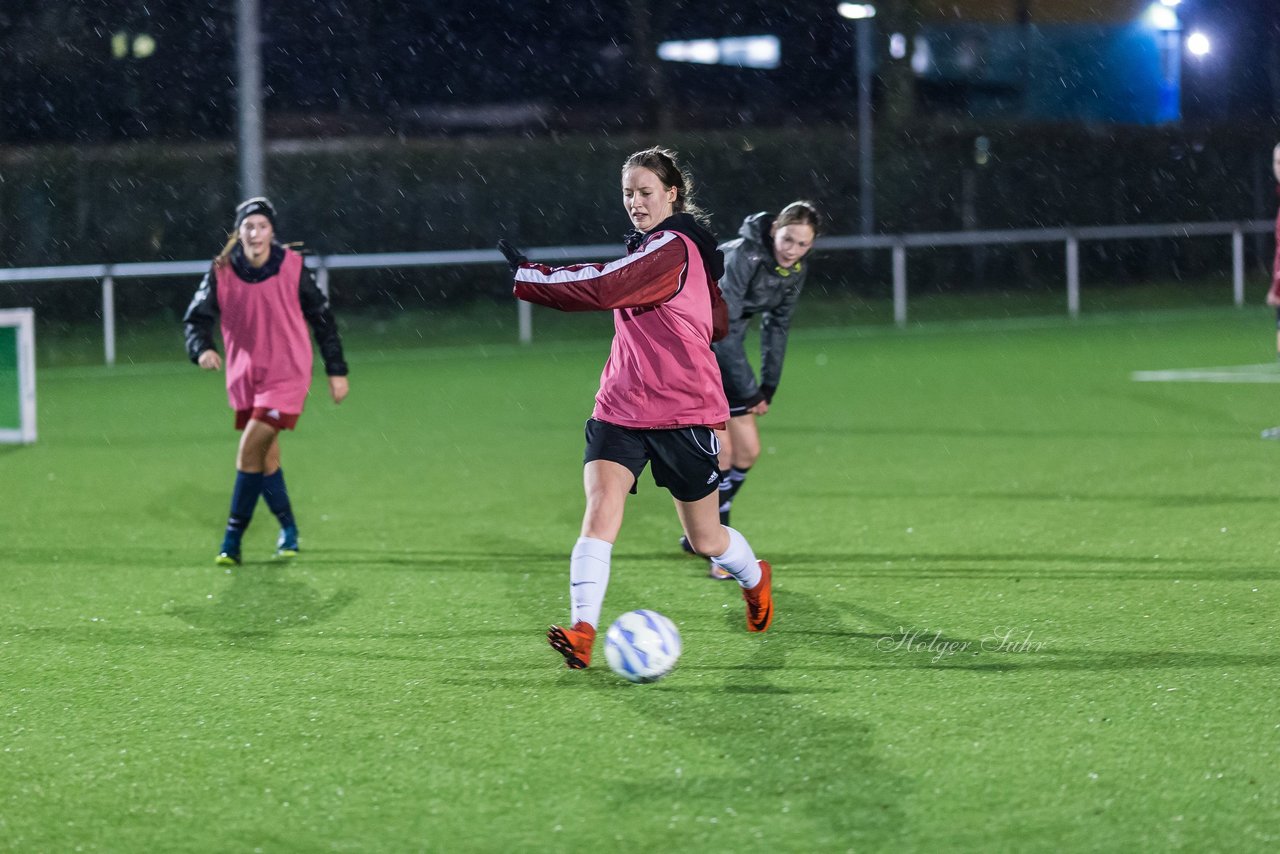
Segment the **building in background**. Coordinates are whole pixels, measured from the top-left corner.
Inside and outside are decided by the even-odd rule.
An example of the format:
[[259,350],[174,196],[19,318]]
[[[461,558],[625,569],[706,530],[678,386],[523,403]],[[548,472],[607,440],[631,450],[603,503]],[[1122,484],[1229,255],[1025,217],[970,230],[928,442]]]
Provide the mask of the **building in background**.
[[1181,114],[1181,24],[1176,7],[1156,0],[1117,0],[1087,3],[1074,1],[1002,3],[962,0],[944,5],[929,3],[910,56],[923,104],[932,109],[961,110],[977,118],[996,117],[1026,120],[1153,125],[1179,121]]
[[923,0],[918,4],[921,24],[910,55],[924,112],[960,112],[980,118],[1148,125],[1221,120],[1232,114],[1244,119],[1273,119],[1280,114],[1280,5],[1272,0],[1237,0],[1231,4],[1201,0]]

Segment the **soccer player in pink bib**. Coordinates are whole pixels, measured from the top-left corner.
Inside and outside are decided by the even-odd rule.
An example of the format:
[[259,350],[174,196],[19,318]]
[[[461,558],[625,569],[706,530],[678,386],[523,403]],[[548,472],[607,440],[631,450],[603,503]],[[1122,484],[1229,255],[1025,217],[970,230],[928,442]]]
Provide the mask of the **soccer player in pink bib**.
[[341,404],[349,389],[341,339],[329,303],[299,254],[275,240],[275,209],[265,197],[254,197],[236,207],[235,230],[202,281],[184,317],[187,352],[191,360],[205,370],[216,371],[225,368],[213,340],[213,327],[218,318],[225,348],[226,385],[229,403],[235,414],[235,429],[242,431],[236,459],[236,474],[228,522],[216,564],[232,567],[241,563],[241,543],[260,495],[280,522],[276,557],[293,558],[299,551],[298,531],[280,462],[279,431],[295,429],[311,385],[313,353],[308,324],[314,333],[325,364],[331,398]]
[[757,559],[743,534],[720,523],[718,508],[718,443],[715,432],[728,420],[729,411],[711,341],[727,331],[727,314],[715,282],[723,272],[723,258],[691,199],[691,182],[669,150],[653,148],[631,154],[622,168],[622,202],[635,230],[626,237],[628,256],[610,263],[553,267],[531,262],[503,240],[498,245],[512,265],[517,298],[565,311],[613,310],[615,333],[591,418],[587,421],[584,472],[586,508],[580,534],[570,558],[571,625],[550,627],[547,640],[572,670],[588,667],[610,573],[611,550],[620,530],[627,495],[636,491],[639,475],[651,464],[655,483],[671,493],[681,523],[693,548],[738,580],[745,601],[748,632],[767,631],[774,616],[770,564]]

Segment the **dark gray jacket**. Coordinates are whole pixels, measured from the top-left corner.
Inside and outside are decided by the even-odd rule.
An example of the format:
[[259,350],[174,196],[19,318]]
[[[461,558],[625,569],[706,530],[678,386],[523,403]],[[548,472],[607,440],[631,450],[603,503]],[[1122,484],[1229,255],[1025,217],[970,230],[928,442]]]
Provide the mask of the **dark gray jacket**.
[[[750,407],[763,400],[771,402],[780,380],[792,314],[807,275],[809,260],[807,256],[790,269],[780,270],[774,257],[770,231],[775,215],[767,211],[747,216],[739,231],[739,237],[720,246],[725,256],[725,272],[719,283],[722,295],[728,306],[730,326],[728,336],[713,345],[721,371],[725,391],[731,407]],[[751,318],[757,315],[761,318],[761,370],[758,382],[745,353],[745,337]]]

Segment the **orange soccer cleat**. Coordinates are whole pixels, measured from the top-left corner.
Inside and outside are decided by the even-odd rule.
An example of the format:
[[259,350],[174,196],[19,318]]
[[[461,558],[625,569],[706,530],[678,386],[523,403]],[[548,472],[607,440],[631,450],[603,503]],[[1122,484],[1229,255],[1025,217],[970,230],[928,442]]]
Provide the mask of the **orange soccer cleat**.
[[564,657],[566,665],[569,669],[586,669],[590,663],[592,647],[596,633],[595,627],[584,621],[580,621],[568,629],[553,625],[548,629],[547,638],[550,646]]
[[771,585],[772,579],[771,565],[765,560],[758,561],[763,576],[755,588],[741,590],[746,604],[746,613],[747,631],[752,632],[764,632],[770,627],[773,614],[773,601]]

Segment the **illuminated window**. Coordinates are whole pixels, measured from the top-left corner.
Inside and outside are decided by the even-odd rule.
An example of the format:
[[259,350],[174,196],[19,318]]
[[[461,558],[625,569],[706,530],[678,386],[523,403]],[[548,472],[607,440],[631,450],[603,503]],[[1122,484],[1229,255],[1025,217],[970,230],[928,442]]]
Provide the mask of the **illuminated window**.
[[780,59],[780,41],[776,36],[766,35],[712,39],[705,39],[661,42],[657,51],[659,58],[667,61],[749,68],[777,69]]

